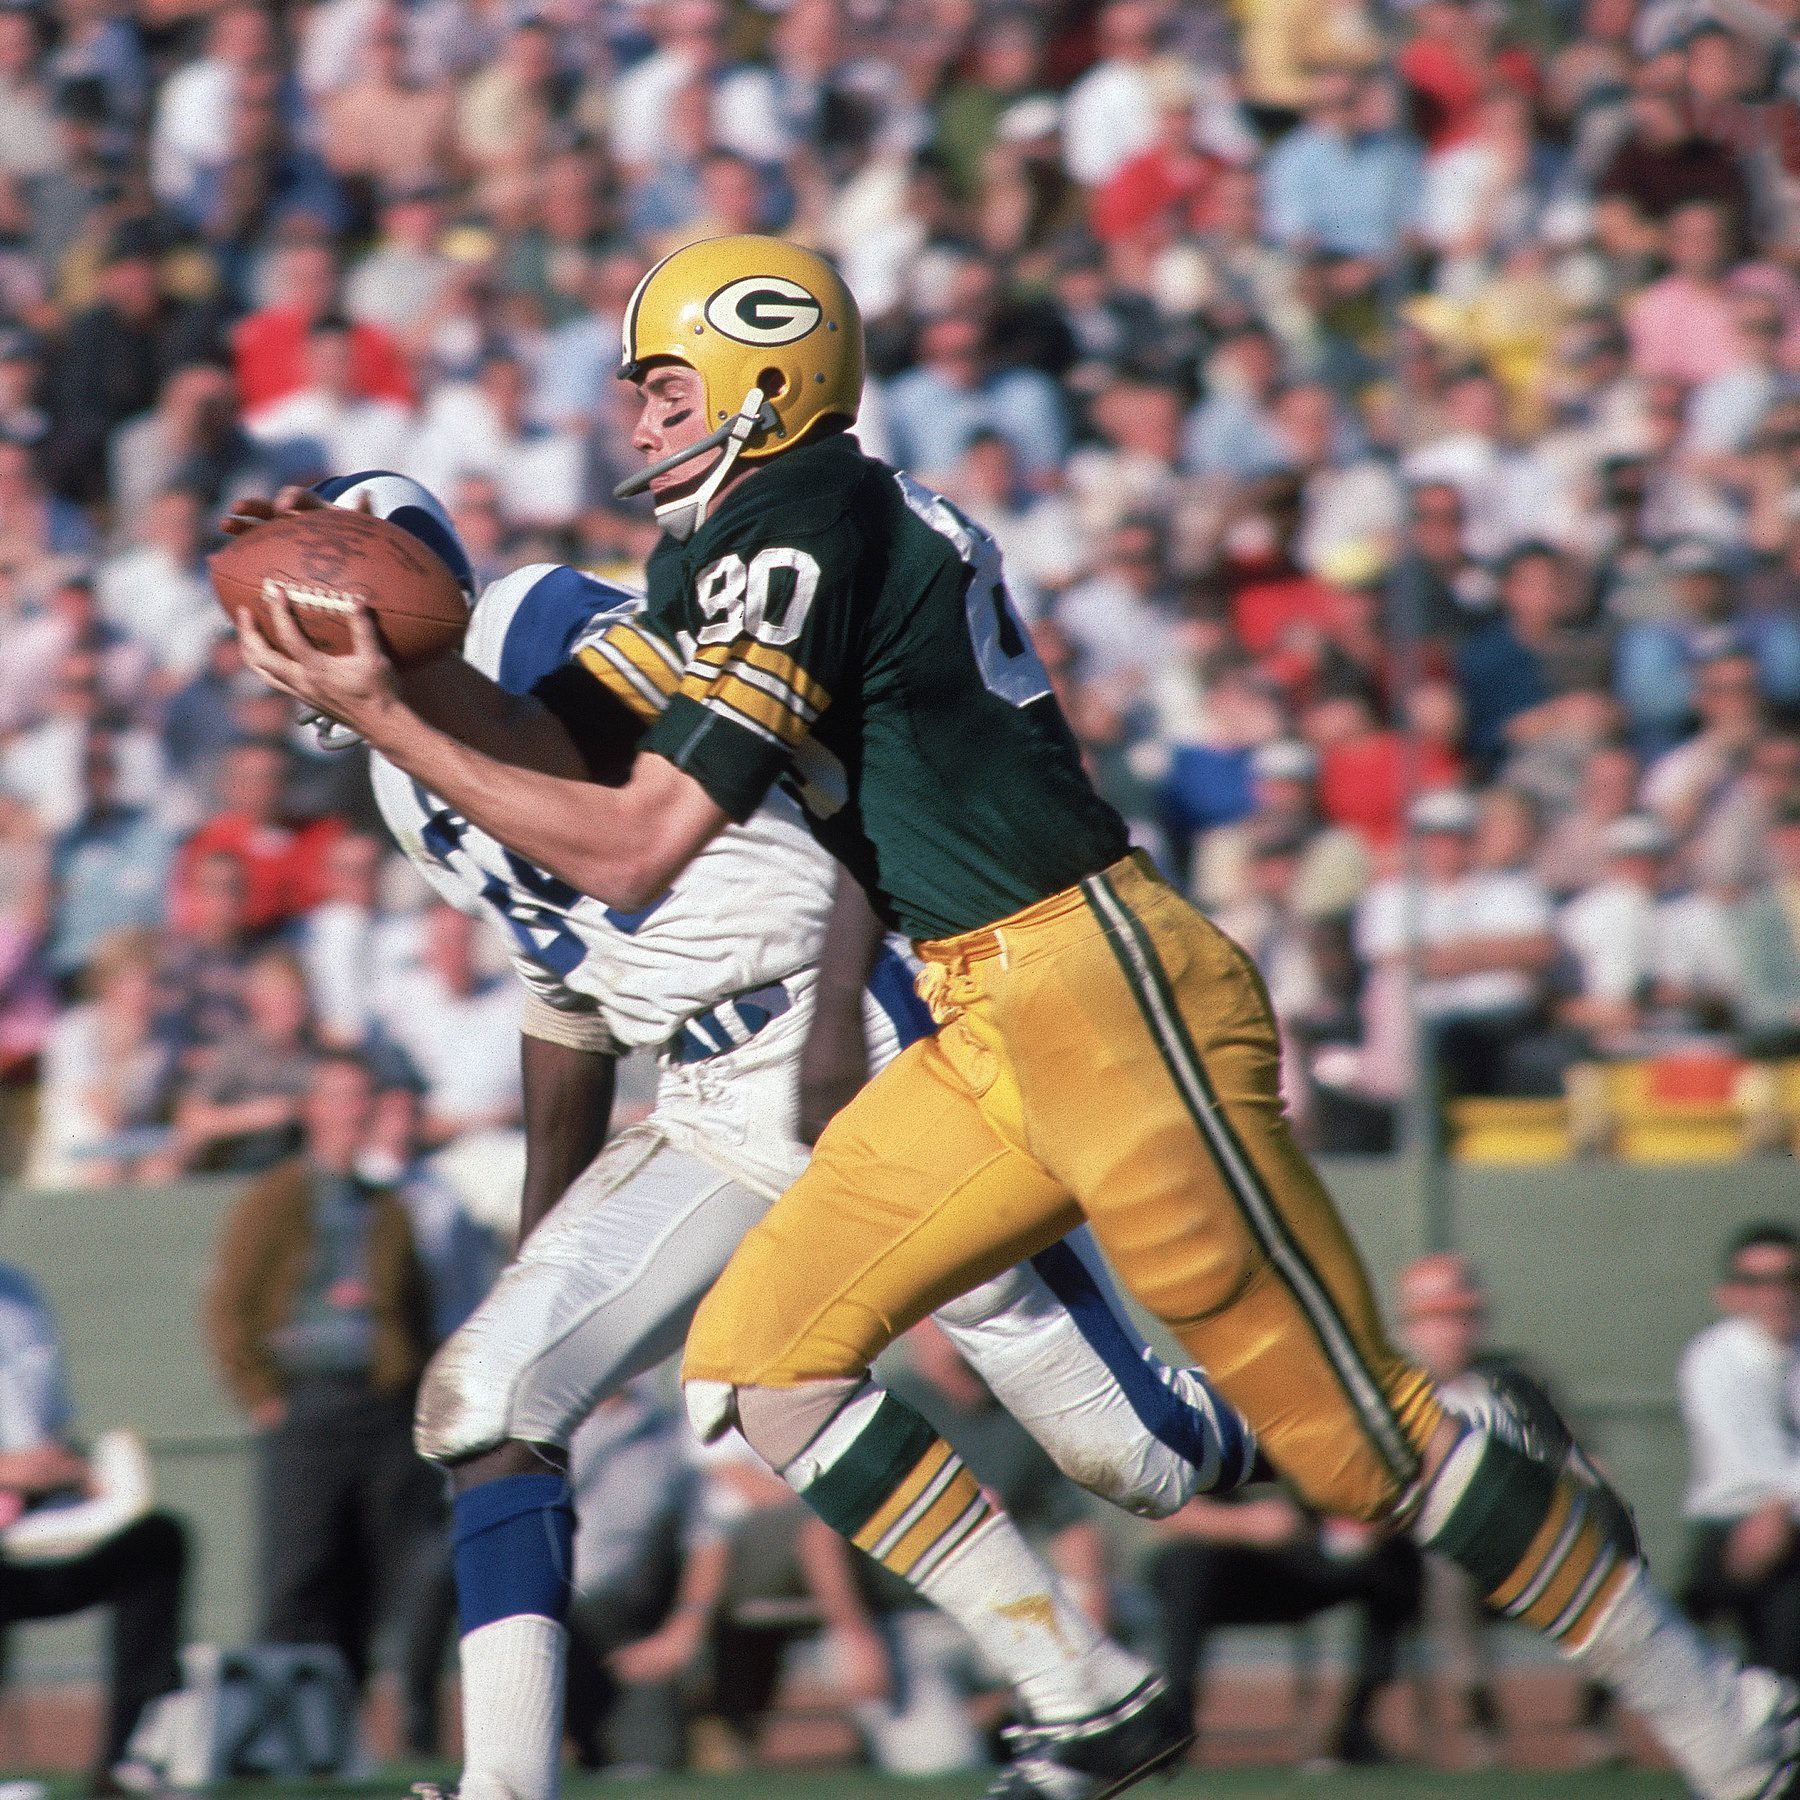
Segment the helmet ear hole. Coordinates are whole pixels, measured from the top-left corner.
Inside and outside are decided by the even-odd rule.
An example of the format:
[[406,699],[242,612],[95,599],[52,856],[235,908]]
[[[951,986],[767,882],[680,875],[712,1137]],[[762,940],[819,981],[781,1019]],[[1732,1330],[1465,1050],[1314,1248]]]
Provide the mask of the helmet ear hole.
[[789,385],[784,371],[770,366],[759,372],[756,383],[766,399],[773,400],[781,397]]

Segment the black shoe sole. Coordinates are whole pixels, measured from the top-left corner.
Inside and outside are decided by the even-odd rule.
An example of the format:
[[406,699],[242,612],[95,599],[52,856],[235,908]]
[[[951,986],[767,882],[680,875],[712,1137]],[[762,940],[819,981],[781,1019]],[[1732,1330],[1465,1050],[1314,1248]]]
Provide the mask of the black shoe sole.
[[1172,1766],[1180,1760],[1195,1742],[1197,1733],[1190,1731],[1178,1741],[1159,1750],[1137,1768],[1090,1796],[1090,1800],[1108,1800],[1153,1775],[1160,1773],[1172,1776],[1175,1771]]

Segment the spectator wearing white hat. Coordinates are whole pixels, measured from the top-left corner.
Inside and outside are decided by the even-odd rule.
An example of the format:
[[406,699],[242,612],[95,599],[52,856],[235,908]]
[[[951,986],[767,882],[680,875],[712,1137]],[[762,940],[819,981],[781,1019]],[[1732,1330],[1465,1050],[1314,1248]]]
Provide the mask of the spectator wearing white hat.
[[1471,858],[1479,811],[1473,796],[1459,789],[1441,789],[1423,796],[1410,808],[1409,823],[1418,840],[1419,878],[1397,874],[1371,888],[1358,907],[1353,930],[1357,949],[1375,976],[1390,980],[1416,955],[1421,978],[1415,988],[1416,1007],[1435,1033],[1440,1067],[1450,1093],[1504,1093],[1525,1079],[1512,1054],[1539,1008],[1556,947],[1550,898],[1528,872],[1476,869]]
[[1261,838],[1274,833],[1297,839],[1299,845],[1290,903],[1300,917],[1313,921],[1349,914],[1369,882],[1370,862],[1367,846],[1355,832],[1324,820],[1318,808],[1318,752],[1308,743],[1291,737],[1256,746],[1250,758],[1254,812],[1248,820],[1206,833],[1195,854],[1193,884],[1197,901],[1215,916],[1242,903],[1249,895],[1249,864]]
[[1673,978],[1691,965],[1690,947],[1682,942],[1692,918],[1668,893],[1674,839],[1664,821],[1649,813],[1629,813],[1609,823],[1600,836],[1607,866],[1603,877],[1570,900],[1557,915],[1557,935],[1573,962],[1576,990],[1562,1005],[1563,1017],[1581,1036],[1589,1052],[1611,1056],[1641,1054],[1656,1047],[1656,1039],[1693,1032],[1700,1022],[1691,1008],[1698,997]]

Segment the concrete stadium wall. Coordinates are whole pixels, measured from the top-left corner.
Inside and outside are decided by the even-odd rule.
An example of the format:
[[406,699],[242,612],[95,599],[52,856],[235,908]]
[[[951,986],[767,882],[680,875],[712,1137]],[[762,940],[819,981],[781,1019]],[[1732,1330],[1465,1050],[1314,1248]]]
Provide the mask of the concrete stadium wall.
[[[1711,1318],[1710,1288],[1720,1242],[1741,1221],[1769,1215],[1800,1223],[1800,1171],[1788,1160],[1675,1169],[1579,1163],[1532,1168],[1458,1168],[1451,1172],[1447,1235],[1484,1267],[1494,1295],[1495,1341],[1528,1353],[1557,1384],[1594,1446],[1636,1505],[1653,1555],[1669,1570],[1680,1555],[1679,1496],[1685,1467],[1671,1375],[1682,1342]],[[133,1424],[152,1444],[163,1500],[191,1521],[198,1551],[194,1636],[240,1642],[253,1628],[251,1447],[242,1423],[221,1394],[200,1341],[199,1308],[215,1234],[235,1187],[215,1180],[168,1188],[64,1195],[14,1192],[0,1199],[0,1259],[24,1266],[43,1286],[61,1318],[81,1428]],[[1399,1159],[1340,1159],[1325,1174],[1385,1296],[1396,1268],[1428,1243],[1426,1204],[1417,1174]],[[74,1624],[24,1632],[16,1668],[46,1674],[90,1667],[97,1639],[90,1625]]]

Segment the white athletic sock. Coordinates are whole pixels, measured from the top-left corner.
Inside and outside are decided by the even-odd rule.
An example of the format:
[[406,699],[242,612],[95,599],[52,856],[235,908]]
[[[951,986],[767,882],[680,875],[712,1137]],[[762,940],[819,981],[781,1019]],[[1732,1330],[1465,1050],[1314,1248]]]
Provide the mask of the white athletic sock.
[[987,1660],[1015,1688],[1033,1720],[1046,1723],[1083,1717],[1116,1703],[1151,1674],[1149,1666],[1105,1637],[1070,1599],[1008,1518],[996,1514],[943,1562],[913,1585],[968,1632]]
[[464,1758],[460,1800],[557,1800],[561,1764],[566,1633],[563,1625],[538,1614],[516,1614],[483,1625],[460,1640]]
[[1767,1670],[1743,1668],[1696,1629],[1661,1592],[1647,1568],[1640,1564],[1573,1660],[1615,1690],[1619,1698],[1643,1716],[1689,1783],[1707,1800],[1751,1800],[1774,1774],[1780,1750],[1768,1725],[1784,1696],[1784,1684]]

